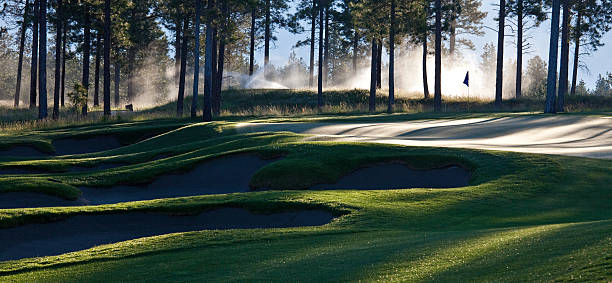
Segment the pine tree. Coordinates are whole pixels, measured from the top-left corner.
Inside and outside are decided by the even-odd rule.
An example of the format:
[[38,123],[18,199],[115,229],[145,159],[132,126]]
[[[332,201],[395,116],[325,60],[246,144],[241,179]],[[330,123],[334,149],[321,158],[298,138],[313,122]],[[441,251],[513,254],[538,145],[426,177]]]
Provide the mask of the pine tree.
[[551,28],[549,51],[549,58],[547,85],[546,98],[545,113],[556,113],[556,96],[557,74],[558,45],[559,33],[560,0],[553,0],[552,3]]

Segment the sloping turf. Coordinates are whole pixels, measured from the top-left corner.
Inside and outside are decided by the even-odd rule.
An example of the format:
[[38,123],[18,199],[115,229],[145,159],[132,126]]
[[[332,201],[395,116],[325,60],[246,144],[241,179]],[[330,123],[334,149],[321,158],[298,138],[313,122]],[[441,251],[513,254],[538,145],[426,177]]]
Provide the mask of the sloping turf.
[[[469,280],[496,281],[554,280],[605,281],[612,277],[612,161],[556,156],[456,149],[421,148],[384,145],[319,142],[301,142],[302,136],[286,133],[235,134],[229,123],[193,124],[167,129],[169,122],[158,125],[165,132],[138,143],[105,152],[24,160],[3,160],[0,165],[13,167],[26,166],[61,171],[72,165],[93,165],[106,162],[124,162],[129,165],[105,170],[74,173],[50,173],[22,176],[0,176],[0,191],[34,191],[61,196],[70,199],[79,196],[78,186],[104,186],[149,181],[161,174],[188,169],[210,158],[238,152],[254,152],[267,157],[280,156],[284,158],[261,169],[250,182],[254,187],[303,189],[315,184],[332,182],[365,164],[398,159],[416,168],[436,168],[456,163],[472,171],[470,187],[448,189],[424,189],[369,191],[319,191],[297,190],[255,192],[167,199],[97,206],[0,210],[0,226],[4,227],[56,220],[72,215],[129,211],[159,211],[169,213],[193,213],[218,207],[241,207],[264,212],[272,212],[288,208],[325,208],[341,216],[328,225],[301,228],[206,231],[171,234],[117,243],[63,255],[0,263],[1,281],[160,281],[446,281]],[[39,140],[47,142],[57,136],[33,132],[18,134],[28,138],[22,143]],[[0,136],[0,144],[19,144],[17,134]],[[82,128],[56,129],[64,137],[82,133]],[[104,133],[103,127],[87,126],[89,135]],[[142,125],[124,125],[121,132],[139,129]],[[147,130],[156,129],[155,123],[147,123]]]

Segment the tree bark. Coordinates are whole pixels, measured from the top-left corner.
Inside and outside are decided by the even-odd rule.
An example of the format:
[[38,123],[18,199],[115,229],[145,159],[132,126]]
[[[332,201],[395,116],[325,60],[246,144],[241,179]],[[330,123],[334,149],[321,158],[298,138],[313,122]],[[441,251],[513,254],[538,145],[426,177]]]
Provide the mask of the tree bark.
[[377,45],[377,51],[376,60],[377,58],[376,65],[376,88],[381,90],[382,86],[382,40],[379,39]]
[[[82,83],[83,87],[87,90],[86,97],[88,96],[89,86],[90,52],[90,35],[91,29],[90,22],[89,7],[86,5],[85,10],[84,36],[83,49],[83,62]],[[88,106],[87,98],[82,108],[82,115],[87,116]]]
[[516,77],[515,94],[516,98],[520,98],[522,95],[522,75],[523,39],[523,1],[518,1],[517,14],[517,54]]
[[426,5],[424,5],[425,23],[425,28],[423,33],[422,44],[422,73],[424,96],[425,99],[428,99],[430,95],[428,86],[427,67],[428,48],[427,44],[428,40],[428,25],[427,18],[429,15],[429,3],[426,3]]
[[559,86],[557,102],[557,112],[564,112],[564,106],[565,96],[567,92],[568,86],[569,57],[569,38],[570,6],[570,0],[564,0],[563,9],[562,29],[560,70],[559,79]]
[[267,81],[269,78],[269,63],[270,49],[271,29],[270,25],[271,17],[270,12],[271,14],[271,7],[270,0],[266,0],[265,5],[265,19],[264,52],[264,76]]
[[213,22],[212,26],[213,26],[212,49],[212,73],[211,77],[212,79],[211,84],[212,82],[211,105],[211,109],[213,116],[216,115],[215,110],[215,106],[217,102],[216,90],[218,83],[217,79],[218,69],[218,28]]
[[503,65],[504,43],[505,17],[505,0],[500,0],[498,35],[497,52],[496,77],[495,105],[497,109],[501,108],[502,101],[503,87]]
[[216,77],[217,82],[216,87],[214,94],[215,97],[213,107],[213,111],[214,115],[220,115],[221,99],[221,95],[223,75],[224,68],[225,42],[225,37],[223,34],[220,39],[219,49],[218,54],[218,67]]
[[359,39],[360,39],[359,34],[357,30],[357,28],[355,28],[353,41],[353,45],[352,64],[353,72],[357,72],[358,64],[358,57]]
[[52,116],[54,120],[59,118],[59,111],[61,80],[61,64],[62,38],[62,24],[63,14],[62,0],[58,0],[57,5],[56,11],[57,15],[56,24],[56,30],[55,55],[55,67],[54,90],[54,100]]
[[395,46],[395,0],[391,0],[390,15],[390,27],[389,50],[389,93],[387,113],[392,113],[394,104],[394,87],[395,89],[394,80],[394,63],[395,56],[394,58]]
[[423,37],[422,47],[423,51],[422,58],[422,76],[423,84],[424,98],[427,99],[430,97],[429,89],[428,86],[427,67],[428,48],[427,47],[427,34],[426,31]]
[[38,64],[38,39],[39,27],[38,29],[39,21],[39,16],[40,0],[35,0],[34,3],[33,31],[31,61],[30,86],[30,101],[29,108],[31,109],[36,108],[37,102],[37,86]]
[[324,26],[323,21],[323,8],[321,2],[319,2],[319,39],[318,62],[318,82],[317,103],[318,111],[320,112],[322,111],[323,103],[322,93],[323,89],[323,34],[323,30]]
[[213,95],[214,99],[213,100],[214,102],[212,106],[213,114],[218,116],[220,115],[221,99],[221,94],[223,78],[224,66],[226,39],[227,27],[229,20],[229,13],[227,1],[224,1],[222,7],[224,17],[223,18],[224,23],[223,23],[220,36],[219,37],[218,62],[217,61],[216,83]]
[[435,23],[435,73],[434,111],[438,112],[441,111],[441,15],[442,11],[441,6],[441,0],[435,0],[435,11],[436,9]]
[[99,105],[99,93],[100,73],[100,66],[101,56],[100,52],[101,48],[101,34],[98,30],[96,37],[96,52],[94,78],[94,107],[100,106]]
[[[451,12],[450,10],[451,16],[449,28],[449,53],[451,60],[453,57],[455,52],[456,42],[456,26],[457,10],[455,0],[451,0]],[[519,0],[519,2],[521,1],[523,0]]]
[[315,50],[315,43],[316,21],[317,16],[316,5],[316,0],[312,0],[311,23],[311,30],[310,45],[309,78],[309,87],[312,88],[314,83],[314,72]]
[[195,24],[194,28],[195,34],[194,62],[194,71],[192,99],[191,110],[191,117],[194,118],[197,116],[197,110],[199,81],[200,59],[200,26],[201,4],[201,0],[195,0]]
[[[121,69],[119,60],[115,60],[114,65],[114,103],[115,107],[119,107],[120,105],[120,83],[121,75],[120,77]],[[119,52],[116,53],[119,54]]]
[[371,62],[371,81],[370,85],[369,104],[369,112],[375,112],[376,108],[376,92],[377,86],[376,88],[377,78],[377,65],[378,59],[377,61],[378,50],[377,41],[376,39],[372,39]]
[[180,78],[180,73],[181,49],[182,47],[181,42],[182,36],[181,38],[182,28],[181,23],[179,19],[176,20],[175,29],[175,65],[174,74],[175,82],[178,86]]
[[577,30],[574,44],[575,44],[574,54],[573,71],[572,78],[571,95],[576,95],[577,76],[579,61],[579,54],[580,44],[581,32],[582,16],[582,12],[580,9],[577,14],[576,25],[576,30]]
[[[181,59],[179,79],[179,85],[177,101],[177,116],[182,118],[184,106],[185,81],[186,71],[187,44],[188,40],[187,39],[186,32],[188,28],[188,19],[186,16],[184,19],[183,26],[184,34],[183,32],[181,51]],[[129,80],[127,84],[130,84]]]
[[[206,27],[205,50],[205,59],[204,82],[204,95],[203,118],[204,121],[212,121],[212,117],[211,108],[212,108],[211,101],[213,88],[212,87],[213,71],[212,67],[213,63],[212,58],[212,53],[213,30],[211,26],[211,21],[210,17],[207,17]],[[213,5],[212,1],[208,1],[208,10],[212,9]]]
[[328,3],[325,7],[325,25],[324,38],[325,36],[324,43],[324,52],[323,73],[323,85],[327,87],[328,83],[329,71],[329,6]]
[[40,7],[39,12],[39,57],[38,55],[39,63],[38,75],[39,83],[39,119],[44,119],[48,117],[47,110],[47,76],[46,72],[47,38],[47,29],[46,25],[47,21],[47,0],[39,0]]
[[65,105],[65,86],[66,64],[66,43],[68,39],[67,38],[67,29],[68,27],[66,22],[63,29],[62,54],[62,63],[61,84],[61,92],[60,96],[61,104],[62,109]]
[[24,50],[26,33],[27,25],[27,20],[29,12],[29,0],[26,0],[23,17],[20,33],[19,54],[18,65],[15,96],[14,97],[14,106],[18,108],[20,101],[20,94],[21,82],[23,63]]
[[104,79],[103,102],[103,106],[104,116],[108,117],[111,115],[110,98],[110,67],[111,63],[110,60],[111,38],[111,0],[105,0],[104,17],[104,60],[104,76],[103,74]]
[[545,109],[545,113],[556,113],[556,93],[557,71],[558,48],[559,34],[559,28],[560,0],[553,0],[552,5],[551,26],[551,30],[549,52],[547,86],[546,100]]
[[454,58],[453,57],[455,53],[456,45],[456,22],[457,21],[453,20],[450,25],[449,45],[449,52],[450,58]]
[[249,76],[252,76],[254,71],[254,56],[255,50],[256,22],[256,7],[253,7],[251,11],[251,19],[250,40],[250,44],[249,65]]

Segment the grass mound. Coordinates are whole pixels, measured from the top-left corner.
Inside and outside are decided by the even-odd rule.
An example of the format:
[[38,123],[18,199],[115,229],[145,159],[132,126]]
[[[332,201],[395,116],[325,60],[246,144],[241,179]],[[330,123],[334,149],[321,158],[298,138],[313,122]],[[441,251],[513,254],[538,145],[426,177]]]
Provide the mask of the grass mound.
[[153,212],[174,215],[190,215],[221,208],[240,208],[255,212],[272,213],[290,209],[324,209],[338,218],[324,226],[274,229],[199,231],[167,234],[115,243],[55,256],[0,262],[1,281],[111,281],[130,280],[149,281],[170,280],[201,281],[256,280],[271,281],[289,278],[300,281],[318,280],[333,281],[452,281],[538,281],[569,280],[581,276],[580,280],[608,280],[612,250],[612,161],[560,156],[477,150],[334,142],[307,142],[303,136],[289,133],[238,133],[226,122],[186,124],[183,120],[155,121],[81,126],[0,135],[0,144],[16,143],[23,136],[29,141],[46,140],[77,135],[85,131],[90,134],[129,132],[148,127],[164,132],[153,137],[116,149],[79,155],[31,159],[1,159],[0,167],[64,168],[123,161],[126,166],[79,172],[54,172],[20,176],[0,174],[0,192],[19,191],[40,192],[73,199],[80,195],[79,186],[104,186],[145,183],[170,172],[185,172],[204,162],[223,156],[246,153],[283,158],[260,169],[251,180],[251,187],[305,188],[322,183],[332,183],[367,164],[400,161],[415,169],[427,169],[458,165],[471,172],[469,187],[443,189],[377,190],[293,190],[252,192],[159,199],[93,206],[0,209],[0,227],[26,227],[30,224],[49,223],[78,216]]

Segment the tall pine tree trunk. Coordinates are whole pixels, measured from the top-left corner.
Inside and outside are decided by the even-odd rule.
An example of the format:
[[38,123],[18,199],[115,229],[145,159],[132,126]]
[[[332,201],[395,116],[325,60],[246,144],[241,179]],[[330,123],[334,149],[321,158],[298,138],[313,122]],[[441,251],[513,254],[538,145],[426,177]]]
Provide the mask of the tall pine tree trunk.
[[353,72],[357,72],[358,64],[358,57],[359,39],[360,39],[359,34],[357,28],[354,28],[353,46],[352,63]]
[[436,12],[435,21],[435,74],[434,107],[434,111],[438,112],[441,111],[441,21],[442,17],[441,0],[435,0],[435,8]]
[[449,54],[451,59],[454,58],[455,51],[456,47],[456,20],[452,20],[450,24],[450,29],[449,34],[450,32],[449,39]]
[[376,88],[381,90],[382,86],[382,40],[379,39],[377,45],[377,49],[376,60],[377,58],[376,65]]
[[559,33],[560,2],[560,0],[552,0],[551,30],[549,52],[547,86],[545,110],[545,113],[556,113],[556,94],[557,72],[558,49]]
[[68,41],[67,34],[68,25],[66,21],[63,30],[62,52],[62,63],[61,84],[61,95],[60,93],[61,107],[63,108],[65,105],[65,88],[66,66],[66,42]]
[[425,32],[423,36],[422,49],[422,77],[423,83],[424,99],[428,99],[430,95],[428,86],[427,67],[428,48],[427,47],[427,33]]
[[251,18],[250,39],[250,43],[249,64],[249,76],[252,76],[254,71],[254,61],[255,47],[256,25],[256,7],[253,7],[251,11]]
[[[117,58],[114,63],[114,103],[115,107],[119,107],[120,105],[120,83],[121,77],[120,72],[121,74],[121,68],[119,60]],[[119,57],[119,53],[117,49],[117,57]]]
[[63,14],[62,0],[58,0],[57,3],[56,14],[57,12],[56,26],[56,30],[55,55],[55,67],[54,90],[53,110],[52,115],[53,119],[58,119],[59,115],[60,94],[61,82],[61,63],[62,37],[62,20]]
[[556,110],[559,112],[564,112],[564,108],[565,96],[567,92],[568,86],[569,58],[569,39],[570,5],[570,0],[564,0],[563,9],[562,29],[560,70],[559,79],[559,86],[557,102],[557,106]]
[[270,48],[271,32],[271,5],[270,0],[266,0],[265,5],[265,24],[264,47],[264,76],[267,81],[269,78],[269,69],[268,71],[269,65]]
[[104,66],[103,75],[104,79],[103,83],[104,87],[103,92],[103,105],[104,115],[108,117],[111,115],[110,98],[110,80],[111,82],[110,67],[111,63],[110,60],[111,38],[111,0],[105,0],[104,13],[104,60]]
[[95,61],[94,82],[94,107],[100,106],[99,105],[99,93],[100,73],[100,69],[101,53],[100,55],[101,47],[101,34],[98,30],[96,37],[96,54]]
[[319,39],[318,62],[318,83],[317,102],[318,112],[322,111],[323,103],[322,90],[323,92],[323,30],[324,26],[323,21],[323,6],[321,2],[319,2]]
[[23,16],[21,29],[20,32],[19,57],[18,62],[18,66],[16,84],[16,89],[14,99],[14,106],[18,108],[20,101],[20,95],[21,81],[23,64],[23,60],[25,41],[27,25],[28,21],[27,21],[29,10],[29,0],[26,0]]
[[47,76],[46,72],[47,38],[47,29],[46,25],[47,21],[47,0],[40,0],[39,19],[39,57],[38,55],[39,63],[39,73],[38,77],[39,81],[39,119],[44,119],[48,117],[47,110]]
[[522,75],[523,39],[523,1],[518,1],[517,6],[518,4],[517,11],[517,48],[516,79],[515,92],[516,98],[520,98],[522,95]]
[[317,11],[316,10],[316,1],[318,0],[312,0],[311,23],[310,49],[309,74],[309,87],[312,88],[314,83],[314,71],[315,51],[315,39]]
[[229,16],[228,4],[225,0],[222,5],[223,17],[223,22],[222,27],[219,38],[218,60],[217,64],[216,81],[214,92],[214,102],[212,106],[213,114],[218,116],[220,115],[221,99],[221,93],[222,87],[224,66],[225,54],[226,39],[227,27],[229,20]]
[[225,54],[225,36],[221,34],[218,53],[218,65],[216,77],[217,85],[216,83],[216,88],[214,91],[215,97],[213,107],[213,115],[220,115],[221,99],[221,93],[222,87],[223,77]]
[[503,65],[504,43],[505,17],[505,0],[500,0],[499,18],[497,50],[496,78],[495,102],[495,106],[497,109],[501,108],[502,101],[503,85]]
[[394,63],[395,55],[394,57],[395,47],[395,0],[391,0],[390,15],[390,26],[389,49],[389,93],[387,113],[392,113],[394,104],[394,91],[395,87],[394,74],[394,67],[395,61]]
[[30,85],[29,109],[36,108],[37,98],[37,87],[38,65],[38,51],[39,21],[39,16],[40,0],[34,0],[33,32],[31,60]]
[[195,0],[195,24],[194,28],[195,34],[194,62],[194,71],[192,99],[191,112],[191,117],[194,118],[197,116],[197,110],[199,81],[200,65],[200,26],[201,4],[201,0]]
[[181,42],[181,36],[182,30],[181,21],[178,19],[176,19],[175,28],[175,65],[174,74],[175,82],[178,86],[180,78],[181,52],[182,47]]
[[213,25],[212,51],[212,82],[211,105],[211,109],[213,116],[218,114],[215,111],[215,106],[218,102],[217,101],[218,99],[216,91],[219,83],[217,80],[218,70],[218,26],[214,24]]
[[[188,18],[185,16],[183,24],[183,31],[181,51],[181,59],[179,79],[179,84],[177,102],[177,116],[180,117],[183,115],[184,104],[185,82],[186,70],[187,44],[188,40],[187,39],[186,32],[188,29]],[[128,80],[128,86],[130,83]]]
[[377,78],[377,64],[378,60],[377,59],[378,51],[377,40],[372,38],[371,63],[371,80],[370,84],[369,103],[369,112],[375,112],[376,108],[376,92],[377,86],[376,88]]
[[428,23],[427,19],[429,15],[429,2],[424,5],[425,24],[425,28],[423,32],[422,45],[422,77],[423,83],[424,99],[428,99],[430,95],[429,90],[428,84],[427,69],[428,45],[427,47],[428,39]]
[[[212,115],[211,111],[212,105],[211,101],[213,88],[212,89],[213,70],[212,66],[213,64],[212,57],[212,53],[213,29],[211,25],[212,21],[211,21],[210,17],[207,17],[206,27],[205,50],[205,54],[204,87],[204,95],[203,118],[204,121],[212,121]],[[212,1],[208,1],[208,10],[212,9],[213,5]]]
[[327,82],[329,74],[329,5],[326,5],[325,10],[325,17],[324,46],[323,79],[323,85],[326,86],[328,85],[328,82]]
[[572,76],[571,95],[575,95],[576,93],[577,78],[577,74],[579,62],[579,53],[581,33],[582,17],[582,12],[580,9],[577,14],[576,25],[576,30],[577,30],[574,43],[575,45],[574,53],[573,72]]
[[[83,49],[83,62],[82,83],[83,87],[87,90],[85,97],[87,98],[89,90],[90,52],[90,37],[91,29],[90,22],[89,7],[86,5],[85,10],[84,36]],[[86,98],[84,104],[82,108],[82,115],[87,116],[88,107],[87,106],[88,102]]]

